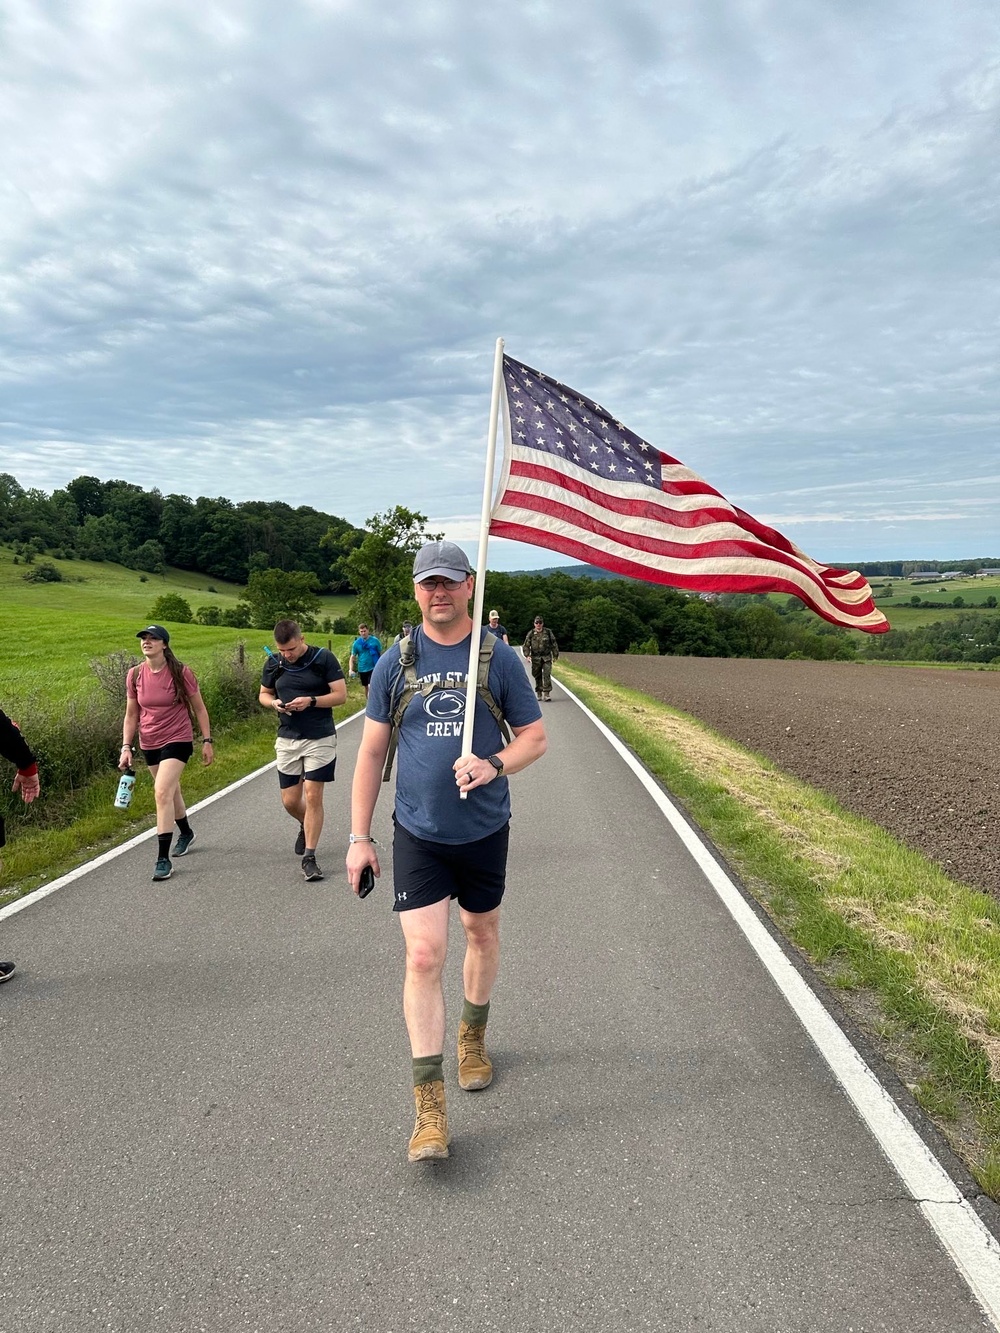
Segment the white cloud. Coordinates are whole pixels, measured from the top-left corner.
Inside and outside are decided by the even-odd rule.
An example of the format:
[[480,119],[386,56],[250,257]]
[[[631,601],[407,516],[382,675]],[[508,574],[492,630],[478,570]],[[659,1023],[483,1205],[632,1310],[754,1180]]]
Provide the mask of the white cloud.
[[[356,521],[395,503],[454,516],[478,511],[493,340],[504,333],[511,353],[605,402],[626,422],[756,513],[788,513],[792,539],[857,540],[854,558],[924,553],[988,554],[1000,528],[997,486],[977,481],[996,456],[999,407],[995,313],[1000,19],[989,3],[849,5],[800,0],[689,0],[676,6],[516,3],[502,12],[440,4],[295,3],[281,10],[253,3],[135,0],[126,6],[0,0],[0,348],[3,465],[23,482],[52,488],[82,470],[179,491],[314,503]],[[822,495],[845,485],[851,500],[823,516]],[[913,502],[949,490],[932,523]]]

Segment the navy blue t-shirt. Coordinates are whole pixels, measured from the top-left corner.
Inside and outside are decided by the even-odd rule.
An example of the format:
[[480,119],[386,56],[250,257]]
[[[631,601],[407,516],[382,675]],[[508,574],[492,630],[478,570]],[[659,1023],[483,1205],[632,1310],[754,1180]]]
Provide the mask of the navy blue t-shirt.
[[[505,777],[496,778],[461,801],[452,764],[460,755],[470,642],[469,635],[456,645],[439,645],[418,628],[414,633],[415,667],[418,682],[439,681],[445,686],[424,697],[418,693],[403,714],[395,763],[396,786],[395,815],[400,825],[415,837],[447,844],[459,844],[482,839],[504,827],[510,818],[509,782]],[[491,659],[487,685],[510,727],[523,727],[541,718],[541,710],[520,658],[509,646],[497,639]],[[398,645],[392,645],[379,660],[370,682],[366,717],[388,724],[404,681]],[[472,748],[477,757],[487,757],[504,748],[505,740],[488,707],[477,694]]]

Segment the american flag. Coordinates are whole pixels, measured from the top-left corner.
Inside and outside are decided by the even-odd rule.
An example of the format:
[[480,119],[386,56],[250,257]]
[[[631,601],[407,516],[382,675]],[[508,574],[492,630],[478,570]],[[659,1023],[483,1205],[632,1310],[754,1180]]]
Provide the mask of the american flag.
[[829,568],[815,562],[781,534],[736,507],[690,469],[630,431],[598,403],[504,355],[503,371],[506,394],[505,448],[500,492],[492,512],[489,534],[546,547],[619,574],[697,592],[786,593],[798,597],[820,616],[838,626],[879,633],[890,629],[885,616],[875,607],[870,586],[860,574]]

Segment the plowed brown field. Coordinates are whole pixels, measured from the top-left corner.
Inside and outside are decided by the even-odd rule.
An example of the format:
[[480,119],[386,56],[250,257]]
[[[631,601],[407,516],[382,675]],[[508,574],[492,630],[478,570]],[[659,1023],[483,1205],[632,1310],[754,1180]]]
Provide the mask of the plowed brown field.
[[813,786],[833,794],[846,809],[871,820],[940,865],[952,877],[1000,897],[1000,673],[794,661],[565,654],[563,659],[683,710]]

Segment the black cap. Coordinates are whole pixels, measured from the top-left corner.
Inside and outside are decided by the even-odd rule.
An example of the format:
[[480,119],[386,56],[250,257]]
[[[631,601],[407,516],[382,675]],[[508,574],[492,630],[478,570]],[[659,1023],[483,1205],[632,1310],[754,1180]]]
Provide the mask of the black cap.
[[162,640],[165,644],[169,644],[170,634],[163,626],[153,624],[138,632],[135,637],[139,638],[150,637]]

